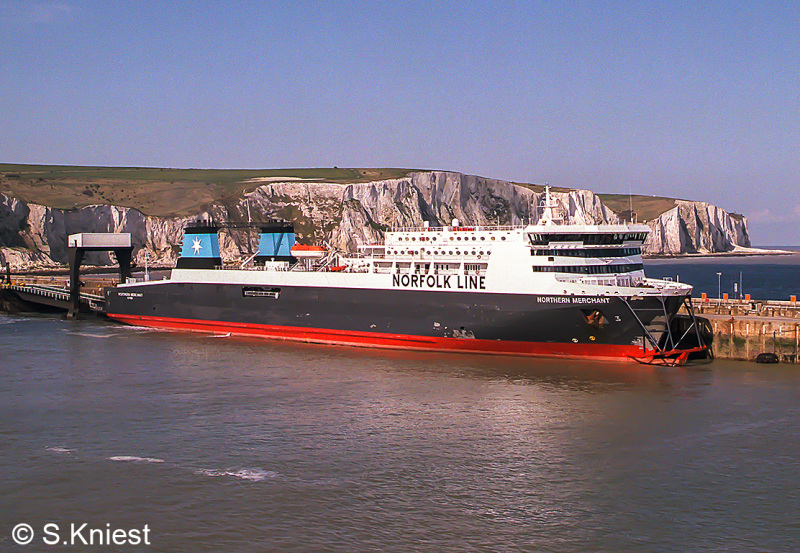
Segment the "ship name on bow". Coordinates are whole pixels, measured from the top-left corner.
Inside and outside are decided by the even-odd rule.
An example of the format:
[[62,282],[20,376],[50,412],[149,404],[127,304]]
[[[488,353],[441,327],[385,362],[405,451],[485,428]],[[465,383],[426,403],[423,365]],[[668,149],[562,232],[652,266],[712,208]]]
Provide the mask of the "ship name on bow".
[[605,297],[586,297],[564,296],[540,296],[536,298],[538,303],[557,304],[608,304],[611,302],[611,298]]

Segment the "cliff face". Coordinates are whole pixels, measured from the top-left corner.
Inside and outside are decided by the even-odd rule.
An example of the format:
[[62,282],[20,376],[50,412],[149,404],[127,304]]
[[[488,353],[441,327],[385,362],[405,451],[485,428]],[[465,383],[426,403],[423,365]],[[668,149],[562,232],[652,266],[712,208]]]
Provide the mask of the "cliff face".
[[656,219],[649,222],[651,232],[645,244],[645,253],[652,255],[672,255],[688,253],[711,253],[732,251],[737,247],[751,247],[746,218],[733,216],[716,206],[702,202],[676,201],[676,207],[662,214]]
[[[131,208],[108,205],[95,205],[76,210],[67,211],[31,204],[0,194],[0,256],[18,270],[66,262],[67,235],[82,232],[131,232],[136,263],[143,266],[146,254],[150,264],[170,266],[174,264],[180,249],[184,226],[191,221],[203,219],[219,222],[247,220],[248,214],[255,221],[278,218],[294,221],[300,243],[328,242],[335,249],[354,252],[358,245],[381,240],[385,230],[392,227],[419,226],[426,220],[433,226],[448,225],[454,218],[466,225],[515,224],[538,221],[541,212],[534,207],[544,202],[544,195],[507,182],[449,172],[416,172],[404,178],[343,185],[305,182],[275,182],[261,186],[226,207],[220,204],[194,217],[180,218],[151,217]],[[717,207],[704,203],[679,202],[676,207],[649,223],[653,231],[646,245],[646,254],[729,251],[736,246],[749,246],[746,221],[732,217]],[[560,212],[568,222],[583,224],[610,224],[619,222],[617,215],[605,206],[594,193],[583,189],[566,193],[552,193]],[[235,260],[247,255],[257,246],[257,234],[243,231],[221,231],[220,246],[223,260]],[[87,258],[88,264],[107,264],[112,261],[108,254],[98,253]]]

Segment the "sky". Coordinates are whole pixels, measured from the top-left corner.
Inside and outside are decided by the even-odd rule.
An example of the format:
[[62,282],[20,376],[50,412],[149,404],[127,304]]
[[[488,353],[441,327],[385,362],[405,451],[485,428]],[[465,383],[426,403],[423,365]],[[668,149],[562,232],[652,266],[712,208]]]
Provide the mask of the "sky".
[[747,216],[754,245],[800,245],[800,9],[795,2],[580,1],[468,2],[460,1],[388,2],[357,1],[153,2],[0,0],[0,162],[87,165],[227,168],[348,167],[397,167],[450,170],[500,179],[587,189],[600,193],[649,194],[704,201]]

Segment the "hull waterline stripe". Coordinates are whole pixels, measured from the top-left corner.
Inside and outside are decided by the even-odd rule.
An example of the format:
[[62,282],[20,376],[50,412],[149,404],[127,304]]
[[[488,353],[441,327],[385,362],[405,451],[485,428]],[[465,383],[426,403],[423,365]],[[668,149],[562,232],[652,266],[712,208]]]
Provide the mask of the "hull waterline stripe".
[[640,357],[647,354],[641,346],[631,345],[529,342],[417,336],[339,330],[281,326],[147,316],[127,315],[108,313],[107,317],[125,324],[163,329],[210,333],[231,333],[232,335],[333,345],[398,349],[429,350],[449,352],[466,352],[491,354],[559,357],[576,357],[632,361],[632,357]]

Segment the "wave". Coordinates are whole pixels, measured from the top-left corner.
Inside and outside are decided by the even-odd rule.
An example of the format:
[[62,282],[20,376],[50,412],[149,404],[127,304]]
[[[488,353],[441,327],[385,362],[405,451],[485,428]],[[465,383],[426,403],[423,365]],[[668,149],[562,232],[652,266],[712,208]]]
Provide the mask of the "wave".
[[113,456],[108,458],[109,460],[117,462],[135,462],[158,463],[164,463],[163,459],[145,457],[131,456]]
[[[280,475],[276,472],[257,467],[234,467],[219,470],[215,469],[198,469],[191,471],[197,475],[215,478],[229,477],[247,481],[256,482],[276,478]],[[163,464],[166,460],[158,458],[127,455],[107,456],[108,460],[116,462],[133,463],[144,463]],[[57,454],[70,455],[74,454],[74,450],[69,448],[59,446],[45,447],[46,451]],[[186,468],[177,466],[177,468]]]
[[118,333],[104,334],[96,334],[85,332],[71,332],[70,334],[84,337],[95,338],[100,338],[104,339],[107,338],[111,338],[119,335]]
[[156,328],[144,326],[133,325],[129,325],[125,324],[126,325],[118,325],[118,328],[123,329],[127,332],[159,332],[162,330]]
[[212,469],[200,469],[193,472],[198,475],[212,477],[232,477],[250,481],[261,481],[278,477],[278,473],[258,468],[241,468],[237,469],[216,470]]

